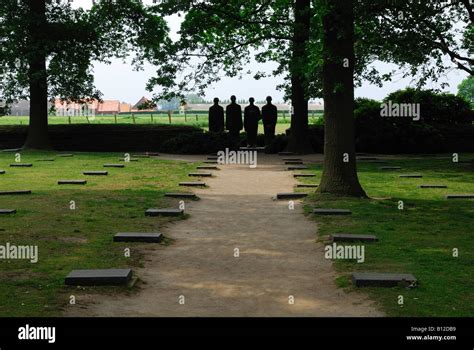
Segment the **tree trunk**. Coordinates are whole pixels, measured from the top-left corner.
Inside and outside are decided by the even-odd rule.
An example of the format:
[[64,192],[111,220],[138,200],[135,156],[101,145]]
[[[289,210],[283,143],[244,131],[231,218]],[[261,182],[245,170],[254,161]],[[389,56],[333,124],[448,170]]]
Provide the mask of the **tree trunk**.
[[324,168],[320,184],[319,192],[361,197],[367,196],[359,183],[356,167],[354,114],[353,116],[354,102],[354,63],[355,59],[354,46],[354,0],[326,0],[327,11],[324,17],[324,33],[323,91],[325,107],[325,151]]
[[305,70],[307,62],[307,46],[310,39],[311,17],[311,0],[295,0],[294,7],[295,22],[292,46],[292,59],[290,65],[292,101],[293,111],[291,118],[291,131],[287,150],[299,154],[303,154],[312,153],[312,148],[308,136],[308,111],[307,82]]
[[28,133],[24,148],[33,149],[50,149],[51,145],[48,132],[48,91],[46,61],[46,54],[43,37],[46,33],[46,5],[44,0],[27,0],[30,12],[29,25],[29,53],[27,58],[29,63],[29,70],[28,74],[29,78],[30,96],[30,120]]

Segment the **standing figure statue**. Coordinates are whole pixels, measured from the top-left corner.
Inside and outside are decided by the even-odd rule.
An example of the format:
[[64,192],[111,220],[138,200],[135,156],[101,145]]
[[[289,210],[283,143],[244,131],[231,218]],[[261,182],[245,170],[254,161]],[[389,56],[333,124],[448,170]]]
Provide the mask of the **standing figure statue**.
[[209,108],[209,130],[210,132],[219,133],[224,131],[224,111],[223,107],[219,105],[219,99],[215,97],[214,101],[214,105]]
[[250,105],[245,108],[244,113],[244,127],[247,134],[247,143],[249,147],[256,147],[257,143],[258,124],[261,118],[261,113],[259,108],[254,104],[255,100],[254,98],[249,98]]
[[243,128],[242,115],[242,109],[240,105],[236,103],[236,96],[231,96],[231,103],[226,108],[226,128],[229,132],[232,139],[238,139],[240,132]]
[[272,104],[272,97],[268,96],[266,100],[267,100],[267,104],[262,107],[262,118],[264,127],[265,143],[267,147],[275,137],[275,131],[278,118],[278,111],[276,106]]

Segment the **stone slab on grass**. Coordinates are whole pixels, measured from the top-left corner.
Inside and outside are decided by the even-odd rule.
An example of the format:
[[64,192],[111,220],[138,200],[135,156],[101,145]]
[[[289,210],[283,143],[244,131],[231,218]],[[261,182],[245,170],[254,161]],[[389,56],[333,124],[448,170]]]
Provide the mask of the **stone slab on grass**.
[[314,174],[294,174],[293,177],[298,178],[305,178],[316,177],[316,175]]
[[86,185],[87,183],[87,181],[85,180],[59,180],[58,183],[58,185]]
[[196,199],[198,198],[196,194],[192,193],[167,193],[166,192],[165,197],[183,199]]
[[400,285],[403,286],[413,286],[417,284],[417,279],[411,274],[405,274],[383,273],[365,273],[360,272],[352,274],[352,281],[355,286],[360,287],[395,287]]
[[306,193],[279,193],[276,195],[276,199],[299,199],[307,197],[309,195]]
[[106,168],[125,168],[125,165],[123,164],[104,164],[103,167]]
[[447,194],[446,199],[474,199],[474,194],[454,194],[450,195],[448,195]]
[[16,214],[16,210],[14,209],[0,209],[0,215],[3,215]]
[[341,233],[337,234],[332,234],[328,237],[334,242],[374,242],[378,241],[378,238],[374,235],[349,234],[345,233]]
[[160,243],[163,239],[163,237],[161,233],[118,233],[114,236],[113,241],[116,242],[134,242],[155,243]]
[[191,177],[212,177],[212,173],[189,173],[188,176]]
[[298,184],[297,183],[296,188],[315,188],[319,187],[319,184]]
[[15,190],[13,191],[0,191],[0,196],[3,195],[28,195],[32,193],[31,190]]
[[105,286],[109,285],[112,286],[127,285],[131,281],[133,273],[131,269],[98,269],[94,270],[73,270],[65,279],[65,284],[72,286]]
[[172,208],[166,208],[164,209],[150,209],[146,210],[145,215],[154,217],[159,216],[172,217],[176,217],[184,215],[184,210]]
[[180,185],[178,186],[187,187],[206,187],[206,183],[202,182],[182,182],[178,184]]
[[11,166],[9,167],[31,167],[34,165],[30,163],[14,163],[9,165]]
[[430,184],[426,185],[426,184],[424,185],[420,185],[419,188],[426,189],[444,189],[449,187],[446,185],[428,185]]
[[107,176],[108,174],[108,172],[106,171],[87,171],[83,172],[83,175],[90,176]]

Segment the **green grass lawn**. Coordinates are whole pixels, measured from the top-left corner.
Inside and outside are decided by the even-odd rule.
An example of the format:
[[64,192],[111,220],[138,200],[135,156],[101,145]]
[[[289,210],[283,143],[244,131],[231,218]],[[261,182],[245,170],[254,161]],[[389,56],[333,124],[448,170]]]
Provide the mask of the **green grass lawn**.
[[[450,159],[392,159],[387,165],[402,166],[402,171],[379,171],[380,164],[359,163],[358,169],[361,182],[371,199],[340,198],[313,193],[305,202],[308,213],[313,207],[351,209],[353,214],[347,217],[314,217],[319,227],[319,239],[332,233],[375,234],[379,239],[379,243],[349,243],[365,245],[365,263],[359,264],[353,261],[341,260],[334,262],[340,276],[336,282],[350,292],[354,290],[350,282],[350,272],[378,272],[412,273],[419,279],[419,287],[409,290],[401,287],[393,288],[362,288],[391,316],[474,316],[474,200],[445,200],[444,195],[474,193],[474,166],[467,164],[453,164]],[[445,184],[449,189],[418,189],[419,184]],[[401,179],[398,174],[422,173],[423,179]],[[321,166],[313,166],[312,171],[320,178]],[[404,306],[398,304],[398,295],[404,296]],[[398,210],[399,200],[404,202],[405,210]],[[459,249],[459,257],[453,257],[453,248]],[[311,183],[316,179],[302,179],[299,181]],[[474,158],[474,155],[463,155],[467,158]]]
[[[78,153],[72,158],[59,158],[53,153],[22,152],[21,162],[33,163],[33,168],[10,168],[9,164],[14,162],[14,153],[0,153],[0,169],[6,170],[6,174],[0,176],[0,190],[33,190],[32,195],[14,196],[0,196],[0,209],[17,209],[17,215],[4,215],[0,217],[0,244],[38,245],[39,261],[35,264],[22,260],[0,260],[0,316],[58,316],[61,308],[69,302],[69,296],[74,293],[75,288],[64,286],[64,278],[71,270],[81,268],[118,268],[140,266],[142,262],[141,245],[126,243],[111,243],[113,235],[118,232],[155,232],[170,219],[144,217],[145,209],[156,207],[178,207],[178,200],[164,198],[165,192],[180,191],[178,183],[189,179],[187,174],[195,168],[196,164],[168,161],[151,158],[128,163],[125,169],[103,168],[103,163],[118,163],[123,154]],[[87,179],[89,184],[83,186],[57,186],[58,179]],[[107,177],[82,176],[84,170],[109,170]],[[130,259],[123,256],[126,246],[132,249]],[[70,200],[76,201],[77,210],[70,210]],[[55,162],[37,162],[44,158],[54,158]],[[173,244],[168,239],[162,245]]]

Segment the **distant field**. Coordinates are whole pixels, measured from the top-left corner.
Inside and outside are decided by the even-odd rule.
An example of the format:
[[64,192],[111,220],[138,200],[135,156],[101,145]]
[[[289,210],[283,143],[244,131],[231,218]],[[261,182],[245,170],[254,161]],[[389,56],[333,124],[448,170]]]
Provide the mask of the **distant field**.
[[[59,116],[61,117],[49,116],[49,125],[82,124],[162,124],[185,125],[198,127],[207,130],[208,128],[208,114],[188,114],[187,116],[176,114],[171,116],[171,124],[167,114],[140,114],[133,117],[130,115],[118,115],[115,117],[112,115],[107,115],[91,117],[77,116],[71,117]],[[0,125],[29,125],[29,118],[25,116],[4,116],[0,118]],[[280,114],[276,130],[278,134],[284,133],[290,126],[290,117],[287,115]],[[315,125],[321,117],[321,114],[310,114],[310,123]],[[260,122],[259,133],[263,133],[263,127]]]

